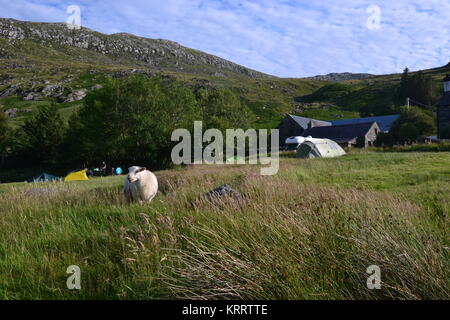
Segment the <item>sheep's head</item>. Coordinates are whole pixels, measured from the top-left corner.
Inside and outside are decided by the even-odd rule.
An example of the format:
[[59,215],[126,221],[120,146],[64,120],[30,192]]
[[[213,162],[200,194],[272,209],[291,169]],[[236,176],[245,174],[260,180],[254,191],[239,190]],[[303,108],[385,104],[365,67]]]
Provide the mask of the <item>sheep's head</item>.
[[137,175],[138,173],[143,171],[147,169],[144,167],[137,166],[133,166],[129,168],[128,169],[128,173],[127,177],[129,182],[134,182],[138,180],[139,180],[139,176]]

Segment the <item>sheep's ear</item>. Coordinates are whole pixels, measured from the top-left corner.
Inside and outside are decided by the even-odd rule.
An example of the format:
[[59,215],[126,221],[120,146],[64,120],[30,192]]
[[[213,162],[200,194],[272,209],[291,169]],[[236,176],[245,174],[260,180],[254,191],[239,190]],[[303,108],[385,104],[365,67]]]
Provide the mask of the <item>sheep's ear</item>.
[[140,167],[138,171],[139,172],[141,172],[147,170],[146,167]]

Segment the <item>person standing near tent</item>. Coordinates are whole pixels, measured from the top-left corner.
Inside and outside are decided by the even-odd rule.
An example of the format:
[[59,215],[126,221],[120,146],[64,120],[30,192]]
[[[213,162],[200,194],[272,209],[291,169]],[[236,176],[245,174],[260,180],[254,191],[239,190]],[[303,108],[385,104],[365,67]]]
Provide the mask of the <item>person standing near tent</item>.
[[101,170],[101,175],[104,176],[106,175],[106,172],[107,166],[105,161],[103,161],[100,168]]

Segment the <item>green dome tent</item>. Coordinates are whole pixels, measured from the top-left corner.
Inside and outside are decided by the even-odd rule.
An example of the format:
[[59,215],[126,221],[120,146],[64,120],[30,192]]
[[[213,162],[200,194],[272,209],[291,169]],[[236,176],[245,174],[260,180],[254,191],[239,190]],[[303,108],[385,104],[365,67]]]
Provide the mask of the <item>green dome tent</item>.
[[296,154],[296,158],[327,158],[338,157],[346,154],[346,152],[334,141],[327,139],[317,139],[308,137],[297,149]]
[[59,181],[62,179],[60,178],[55,176],[47,173],[42,173],[40,174],[27,180],[27,182],[31,183],[34,182],[42,182],[55,181]]

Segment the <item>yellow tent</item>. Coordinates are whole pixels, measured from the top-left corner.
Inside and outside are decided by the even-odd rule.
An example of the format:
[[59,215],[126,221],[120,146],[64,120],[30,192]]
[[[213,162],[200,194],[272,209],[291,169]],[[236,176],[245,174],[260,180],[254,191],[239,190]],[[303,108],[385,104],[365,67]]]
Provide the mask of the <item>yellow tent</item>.
[[86,174],[86,170],[84,169],[76,172],[73,172],[69,174],[64,178],[64,182],[69,181],[82,181],[89,180]]

